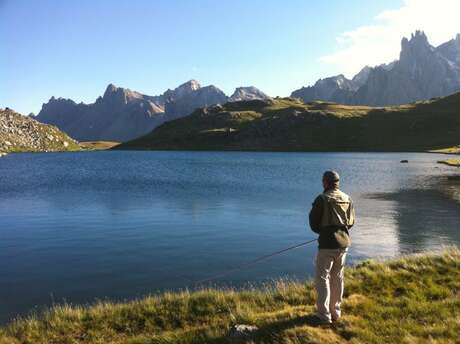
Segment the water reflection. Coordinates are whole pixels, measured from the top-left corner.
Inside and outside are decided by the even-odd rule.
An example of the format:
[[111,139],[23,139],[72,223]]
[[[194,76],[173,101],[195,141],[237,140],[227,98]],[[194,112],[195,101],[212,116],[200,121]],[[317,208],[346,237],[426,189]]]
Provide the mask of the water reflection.
[[[430,250],[439,250],[448,245],[454,245],[460,242],[460,233],[458,229],[460,210],[460,181],[445,176],[426,178],[423,187],[418,189],[404,189],[394,192],[369,194],[369,198],[390,202],[394,208],[394,212],[391,216],[394,226],[395,239],[399,244],[398,254]],[[380,237],[380,228],[379,226],[377,238],[386,242],[388,237]]]

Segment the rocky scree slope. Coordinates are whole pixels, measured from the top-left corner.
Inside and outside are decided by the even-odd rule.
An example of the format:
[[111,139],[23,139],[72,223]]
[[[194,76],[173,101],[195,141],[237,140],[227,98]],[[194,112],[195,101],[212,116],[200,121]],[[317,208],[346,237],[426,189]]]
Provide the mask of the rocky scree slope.
[[21,115],[7,108],[5,109],[0,109],[0,152],[6,153],[13,152],[24,152],[29,151],[33,152],[48,151],[72,151],[80,149],[78,143],[60,130],[53,126],[40,123],[32,118]]

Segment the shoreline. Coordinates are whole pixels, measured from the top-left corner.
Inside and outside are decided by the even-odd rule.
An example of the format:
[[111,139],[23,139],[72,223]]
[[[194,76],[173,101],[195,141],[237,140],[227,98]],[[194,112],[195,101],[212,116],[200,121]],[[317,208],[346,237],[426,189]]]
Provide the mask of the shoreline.
[[221,153],[235,152],[240,153],[314,153],[318,154],[335,153],[339,154],[346,153],[380,154],[382,153],[407,154],[419,153],[447,155],[460,155],[460,153],[452,153],[438,152],[430,150],[258,150],[260,149],[253,150],[245,149],[241,150],[231,149],[169,149],[142,149],[138,148],[134,149],[120,149],[113,145],[113,148],[93,148],[95,149],[88,148],[77,150],[41,151],[29,151],[25,150],[6,152],[0,152],[6,155],[8,154],[27,153],[70,153],[93,152],[107,151],[132,152],[198,152]]
[[[236,291],[232,289],[204,289],[195,291],[167,292],[157,296],[149,296],[129,302],[101,302],[87,306],[59,305],[41,314],[14,321],[0,329],[0,343],[20,343],[137,343],[141,344],[167,342],[196,343],[228,343],[231,326],[238,324],[248,324],[259,328],[247,338],[259,342],[272,342],[273,338],[277,338],[276,342],[301,341],[307,338],[316,338],[318,343],[345,342],[351,339],[361,342],[373,342],[384,336],[391,342],[397,342],[403,335],[413,339],[425,340],[436,327],[436,339],[442,342],[454,342],[457,328],[456,315],[460,315],[455,305],[458,301],[458,280],[454,276],[460,276],[460,249],[450,248],[440,253],[419,253],[381,261],[367,260],[346,269],[346,286],[343,308],[343,320],[332,328],[324,329],[313,327],[308,322],[308,316],[314,312],[314,290],[312,282],[277,281],[265,288]],[[445,311],[453,315],[449,318],[444,318]]]
[[447,165],[449,166],[460,167],[460,159],[446,159],[448,160],[443,160],[437,161],[437,163]]

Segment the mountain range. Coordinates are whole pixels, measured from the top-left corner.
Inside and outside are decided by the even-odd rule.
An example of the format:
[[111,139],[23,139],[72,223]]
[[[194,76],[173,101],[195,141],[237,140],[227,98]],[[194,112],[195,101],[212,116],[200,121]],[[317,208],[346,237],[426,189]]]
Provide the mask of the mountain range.
[[57,126],[74,138],[80,141],[106,140],[113,141],[126,141],[147,134],[162,123],[188,115],[196,109],[216,104],[221,104],[231,101],[249,99],[268,99],[269,97],[255,87],[243,87],[237,88],[232,96],[228,97],[223,91],[212,85],[202,87],[197,80],[191,80],[173,89],[169,89],[159,96],[150,96],[139,93],[126,88],[117,87],[112,84],[108,85],[102,97],[98,97],[93,104],[76,103],[72,100],[52,97],[48,102],[44,104],[36,119],[41,122]]
[[[169,89],[159,96],[149,96],[110,84],[102,96],[92,104],[76,103],[72,100],[52,97],[43,107],[35,118],[41,122],[54,125],[76,139],[82,141],[104,140],[125,142],[147,134],[163,123],[189,115],[196,109],[229,102],[271,99],[267,95],[254,87],[238,87],[230,97],[214,85],[202,87],[197,80],[191,80],[173,89]],[[374,67],[367,66],[351,79],[339,75],[318,80],[313,86],[303,87],[291,93],[291,97],[303,99],[304,103],[319,100],[351,105],[385,106],[404,104],[448,95],[460,91],[460,33],[453,39],[434,48],[423,31],[416,31],[409,39],[403,38],[401,44],[400,59]]]
[[318,100],[329,101],[345,104],[381,106],[405,104],[420,100],[424,100],[448,95],[460,90],[460,33],[453,39],[437,47],[433,47],[428,41],[427,37],[423,31],[416,31],[409,39],[403,38],[401,42],[401,50],[399,59],[390,63],[374,67],[367,66],[351,79],[347,79],[343,74],[318,80],[313,86],[303,87],[293,92],[290,96],[300,98],[306,102]]

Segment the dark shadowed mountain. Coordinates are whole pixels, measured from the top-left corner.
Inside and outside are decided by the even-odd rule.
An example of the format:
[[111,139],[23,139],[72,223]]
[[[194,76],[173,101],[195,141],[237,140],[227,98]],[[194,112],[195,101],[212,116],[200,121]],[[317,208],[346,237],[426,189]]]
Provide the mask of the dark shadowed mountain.
[[52,97],[48,103],[44,104],[36,119],[44,123],[53,124],[71,136],[81,141],[92,140],[102,140],[123,141],[131,139],[150,131],[156,126],[164,122],[164,102],[162,97],[150,97],[128,89],[120,88],[110,84],[102,97],[98,97],[93,104],[76,103],[70,99],[56,98]]
[[430,45],[424,32],[416,31],[410,39],[402,38],[400,58],[392,63],[373,67],[365,66],[351,81],[342,75],[319,80],[312,86],[302,88],[293,92],[291,96],[300,98],[306,101],[322,100],[348,104],[380,106],[391,105],[396,105],[448,95],[460,90],[460,34],[454,39],[441,45],[436,48]]
[[[204,107],[216,104],[222,104],[232,99],[227,97],[221,90],[212,85],[203,87],[195,80],[191,80],[173,89],[169,89],[159,96],[149,96],[110,84],[102,97],[99,97],[93,104],[76,103],[72,100],[52,97],[48,103],[43,104],[42,108],[36,119],[42,123],[53,124],[73,137],[81,141],[107,140],[114,141],[126,141],[146,134],[159,125],[170,120],[186,116],[198,108]],[[239,96],[243,99],[257,99],[259,94],[262,99],[267,96],[256,88],[252,88]]]

